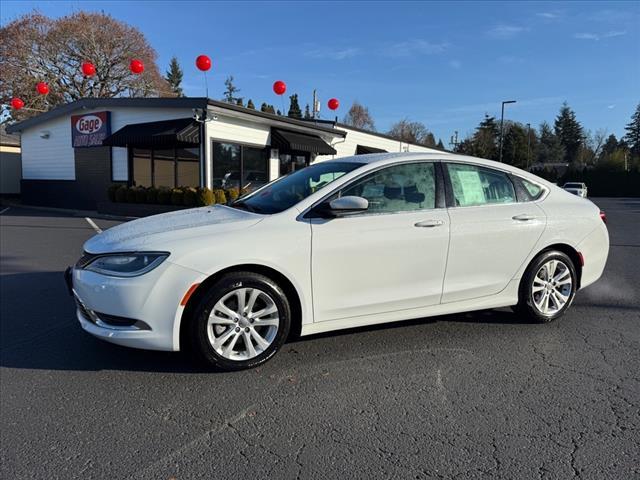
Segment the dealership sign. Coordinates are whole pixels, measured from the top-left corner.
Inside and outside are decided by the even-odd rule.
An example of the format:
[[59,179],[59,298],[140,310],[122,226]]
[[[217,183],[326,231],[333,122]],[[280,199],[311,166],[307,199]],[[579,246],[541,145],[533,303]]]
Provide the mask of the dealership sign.
[[73,148],[88,147],[93,147],[102,146],[102,141],[111,134],[110,115],[109,111],[102,111],[88,114],[71,116],[72,144]]

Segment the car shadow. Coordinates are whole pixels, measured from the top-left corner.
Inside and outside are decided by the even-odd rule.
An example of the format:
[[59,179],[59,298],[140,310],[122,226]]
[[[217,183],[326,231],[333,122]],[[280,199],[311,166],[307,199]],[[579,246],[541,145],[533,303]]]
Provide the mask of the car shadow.
[[[3,298],[0,307],[0,366],[8,368],[54,370],[76,370],[89,371],[112,370],[178,373],[211,373],[210,369],[195,362],[188,353],[183,353],[137,350],[115,345],[96,339],[82,330],[75,317],[75,306],[65,287],[62,271],[50,272],[29,272],[5,274],[0,276],[0,290]],[[513,324],[526,323],[523,319],[507,310],[487,310],[477,312],[418,319],[356,328],[291,339],[287,343],[292,344],[362,332],[382,332],[403,327],[446,322]]]

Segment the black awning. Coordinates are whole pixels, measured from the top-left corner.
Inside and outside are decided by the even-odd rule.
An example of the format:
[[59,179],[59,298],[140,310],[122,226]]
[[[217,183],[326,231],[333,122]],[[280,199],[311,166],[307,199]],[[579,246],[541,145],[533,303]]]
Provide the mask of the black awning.
[[271,128],[271,147],[278,148],[281,152],[294,151],[306,152],[318,154],[337,154],[336,150],[319,137],[314,135],[273,128]]
[[379,153],[388,153],[388,151],[387,150],[361,145],[357,145],[356,151],[356,155],[366,154]]
[[152,147],[197,146],[200,142],[200,131],[199,124],[191,118],[181,118],[172,120],[144,123],[133,124],[127,125],[111,135],[103,141],[103,145],[123,147],[127,146],[138,147]]

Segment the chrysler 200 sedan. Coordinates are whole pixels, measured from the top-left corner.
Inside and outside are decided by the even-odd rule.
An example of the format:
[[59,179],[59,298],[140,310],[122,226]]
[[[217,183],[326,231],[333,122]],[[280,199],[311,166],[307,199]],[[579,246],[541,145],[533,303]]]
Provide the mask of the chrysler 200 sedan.
[[603,272],[609,249],[608,233],[597,206],[529,173],[501,163],[445,153],[367,154],[317,163],[276,180],[230,204],[174,212],[132,221],[102,232],[85,243],[83,256],[67,272],[67,281],[77,303],[77,317],[83,329],[99,338],[121,345],[156,350],[188,350],[218,369],[235,370],[257,366],[273,356],[291,333],[303,335],[374,324],[511,305],[516,313],[539,322],[549,322],[565,314],[578,290],[596,281]]

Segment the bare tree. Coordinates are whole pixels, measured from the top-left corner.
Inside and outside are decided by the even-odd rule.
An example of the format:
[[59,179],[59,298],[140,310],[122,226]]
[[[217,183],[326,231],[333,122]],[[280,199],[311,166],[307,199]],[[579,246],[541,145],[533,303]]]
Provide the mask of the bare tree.
[[389,130],[388,135],[404,142],[420,144],[429,147],[436,147],[435,136],[427,129],[425,125],[420,122],[404,119],[392,125],[391,129]]
[[364,106],[355,100],[343,120],[344,124],[357,128],[371,131],[375,131],[375,126],[374,121],[367,107]]
[[[17,19],[0,29],[0,96],[4,114],[11,97],[20,97],[25,102],[26,108],[16,112],[10,112],[12,119],[19,120],[35,115],[40,110],[47,110],[61,104],[85,97],[152,96],[174,96],[156,65],[157,55],[140,31],[106,14],[81,12],[57,19],[51,19],[34,11]],[[129,61],[139,58],[146,67],[142,74],[136,75],[129,70]],[[84,77],[80,67],[85,61],[95,64],[96,74],[92,77]],[[37,94],[35,87],[39,81],[48,82],[51,92],[45,96]]]
[[608,135],[606,129],[599,129],[594,132],[586,131],[584,137],[584,144],[581,150],[581,156],[580,160],[582,165],[595,165],[599,157]]

